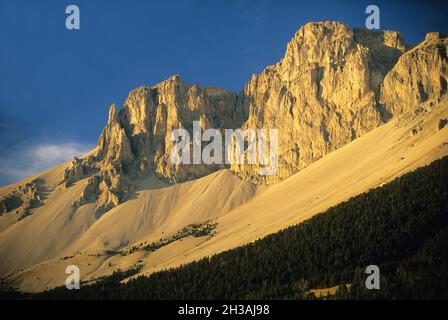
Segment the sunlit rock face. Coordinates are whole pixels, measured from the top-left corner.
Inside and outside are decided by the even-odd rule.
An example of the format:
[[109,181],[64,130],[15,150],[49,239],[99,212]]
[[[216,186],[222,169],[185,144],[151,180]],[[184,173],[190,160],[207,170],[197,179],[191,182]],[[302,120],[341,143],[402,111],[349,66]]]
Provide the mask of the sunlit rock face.
[[172,141],[171,134],[174,129],[183,128],[192,133],[193,121],[199,121],[201,130],[212,128],[220,129],[241,127],[247,117],[247,111],[242,96],[211,87],[201,88],[196,85],[187,85],[176,75],[153,87],[140,87],[130,92],[122,109],[118,111],[115,103],[110,107],[108,121],[101,134],[95,154],[82,159],[75,159],[65,171],[63,180],[67,187],[76,182],[88,177],[84,183],[83,191],[78,201],[73,204],[75,210],[84,203],[95,202],[96,212],[101,213],[109,210],[126,199],[134,189],[136,180],[153,174],[172,183],[182,182],[204,176],[225,166],[223,164],[205,165],[207,164],[172,165],[170,158],[170,153],[176,141]]
[[[438,99],[446,93],[447,73],[446,39],[440,34],[432,33],[419,45],[408,51],[399,33],[391,31],[372,31],[352,28],[339,22],[308,23],[299,29],[288,45],[283,59],[252,78],[238,95],[221,89],[186,84],[176,75],[152,87],[141,87],[131,91],[120,111],[115,105],[110,106],[108,122],[102,132],[95,153],[80,159],[75,159],[64,172],[63,183],[68,187],[80,180],[84,180],[83,192],[73,205],[74,209],[85,203],[94,202],[98,213],[102,213],[125,201],[135,188],[135,181],[153,174],[173,184],[198,178],[224,167],[230,167],[235,174],[254,183],[273,184],[290,176],[327,154],[386,122],[391,118],[416,107],[427,99]],[[170,153],[175,143],[170,136],[174,129],[185,128],[191,135],[194,121],[199,121],[202,130],[213,128],[220,129],[278,129],[278,168],[272,175],[260,175],[261,164],[184,164],[176,165],[171,162]]]
[[434,32],[428,34],[423,42],[418,45],[401,56],[399,60],[385,78],[381,88],[381,102],[390,113],[395,114],[400,114],[407,111],[412,110],[428,100],[434,100],[434,103],[438,103],[443,95],[447,93],[448,69],[447,53],[448,45],[448,41],[447,37],[439,33]]
[[284,179],[320,158],[329,152],[338,148],[378,126],[386,120],[382,110],[377,101],[380,86],[385,76],[406,49],[399,33],[387,31],[379,32],[355,29],[338,22],[308,23],[298,31],[288,45],[283,59],[275,65],[267,67],[260,75],[254,75],[245,87],[244,93],[249,101],[249,117],[244,127],[258,127],[277,128],[279,132],[279,167],[276,175],[268,176],[260,176],[256,174],[259,166],[233,166],[233,170],[240,175],[256,182],[274,183]]

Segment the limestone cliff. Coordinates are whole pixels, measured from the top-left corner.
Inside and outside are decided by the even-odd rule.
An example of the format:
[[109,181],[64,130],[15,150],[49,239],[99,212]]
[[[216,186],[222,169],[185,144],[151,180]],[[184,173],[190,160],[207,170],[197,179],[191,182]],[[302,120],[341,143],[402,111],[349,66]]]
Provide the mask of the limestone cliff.
[[279,169],[277,174],[272,176],[260,176],[255,174],[258,169],[258,165],[250,166],[244,165],[231,167],[235,172],[242,176],[257,182],[272,183],[278,182],[310,164],[323,156],[380,125],[386,120],[377,101],[380,86],[385,76],[406,48],[398,32],[387,31],[381,32],[353,29],[341,23],[334,22],[308,23],[298,31],[287,47],[284,58],[276,65],[268,67],[259,75],[254,75],[245,87],[244,93],[249,101],[249,116],[244,128],[277,128],[279,132]]
[[440,97],[446,93],[447,73],[447,40],[439,34],[429,34],[423,43],[408,51],[399,33],[391,31],[372,31],[352,28],[339,22],[308,23],[299,29],[288,45],[283,59],[252,78],[241,93],[235,94],[219,89],[186,84],[177,75],[152,87],[141,87],[131,91],[120,111],[113,104],[110,108],[108,122],[101,134],[96,153],[82,159],[75,159],[64,172],[63,182],[67,187],[85,177],[83,192],[73,205],[74,209],[85,203],[94,202],[99,213],[105,212],[125,200],[134,188],[134,181],[153,174],[173,183],[199,178],[226,165],[173,165],[170,160],[170,152],[174,143],[171,139],[172,129],[184,128],[192,132],[193,121],[199,121],[202,129],[214,128],[243,129],[269,128],[278,129],[278,170],[274,175],[264,176],[259,175],[260,164],[231,165],[232,172],[254,183],[272,184],[285,179],[323,156],[386,122],[391,118],[409,110],[429,98]]
[[427,35],[424,41],[402,56],[397,63],[385,78],[381,88],[381,102],[391,114],[400,114],[404,112],[412,110],[428,100],[434,100],[433,103],[438,103],[441,97],[446,94],[447,90],[448,72],[448,61],[447,57],[448,41],[447,37],[435,32]]
[[141,87],[131,91],[122,108],[119,112],[114,104],[110,107],[108,121],[100,136],[96,153],[86,158],[73,160],[65,172],[63,178],[64,184],[68,187],[73,183],[84,178],[89,177],[84,183],[83,191],[78,201],[74,202],[74,209],[87,202],[96,202],[97,212],[102,213],[124,201],[133,189],[135,180],[154,174],[172,183],[181,182],[203,176],[224,167],[223,165],[171,165],[170,152],[175,142],[171,140],[172,129],[185,128],[191,133],[194,121],[200,121],[201,129],[216,128],[240,128],[248,114],[243,104],[242,96],[211,87],[201,88],[196,85],[187,85],[176,75],[153,87]]

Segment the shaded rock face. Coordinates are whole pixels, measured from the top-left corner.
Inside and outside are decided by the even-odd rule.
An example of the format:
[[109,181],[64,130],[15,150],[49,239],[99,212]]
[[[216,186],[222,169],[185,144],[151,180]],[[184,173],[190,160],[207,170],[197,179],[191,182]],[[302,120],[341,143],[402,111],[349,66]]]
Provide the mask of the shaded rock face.
[[260,164],[230,165],[231,170],[241,177],[254,183],[271,184],[282,180],[299,171],[323,156],[384,123],[391,118],[416,107],[427,99],[442,96],[446,91],[447,68],[446,39],[440,34],[429,34],[423,43],[408,52],[399,33],[390,31],[374,31],[355,29],[338,22],[308,23],[299,29],[287,47],[284,58],[275,65],[267,67],[261,74],[253,76],[239,95],[214,88],[202,88],[184,83],[177,75],[152,87],[141,87],[131,91],[121,111],[113,104],[109,111],[109,119],[100,137],[96,153],[82,159],[75,159],[66,170],[63,181],[67,187],[79,180],[86,178],[80,198],[73,205],[75,209],[85,203],[94,202],[98,213],[104,212],[124,201],[134,189],[135,180],[154,174],[172,183],[198,178],[221,168],[226,165],[174,165],[170,160],[170,153],[175,142],[171,141],[171,131],[182,127],[192,133],[193,121],[199,121],[202,129],[249,129],[272,128],[278,130],[278,169],[274,175],[263,176],[259,174]]

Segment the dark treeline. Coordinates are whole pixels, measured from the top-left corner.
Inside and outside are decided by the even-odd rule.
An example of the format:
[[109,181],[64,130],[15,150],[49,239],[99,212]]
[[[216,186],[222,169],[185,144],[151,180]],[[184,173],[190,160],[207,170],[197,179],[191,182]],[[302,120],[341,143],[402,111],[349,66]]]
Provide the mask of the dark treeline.
[[[448,298],[448,183],[448,156],[425,167],[403,176],[386,185],[355,197],[297,225],[247,245],[173,269],[157,273],[147,277],[142,276],[125,284],[119,284],[120,277],[116,275],[89,286],[82,286],[80,290],[67,290],[65,286],[32,296],[32,298],[79,299],[292,299],[314,298],[308,293],[310,289],[329,287],[342,284],[353,284],[350,290],[341,289],[331,298],[370,299],[405,299]],[[365,290],[365,268],[371,264],[380,266],[381,276],[381,290]]]

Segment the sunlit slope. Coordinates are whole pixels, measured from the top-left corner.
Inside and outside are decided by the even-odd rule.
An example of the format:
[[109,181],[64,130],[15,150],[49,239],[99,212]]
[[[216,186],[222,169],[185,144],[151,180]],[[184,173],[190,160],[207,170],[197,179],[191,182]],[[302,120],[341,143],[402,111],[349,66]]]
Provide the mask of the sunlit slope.
[[[226,170],[190,182],[170,186],[154,177],[141,181],[138,191],[127,201],[98,218],[95,214],[93,204],[86,204],[74,211],[71,204],[79,197],[83,180],[66,189],[60,185],[55,186],[39,208],[34,209],[31,215],[0,232],[0,271],[3,276],[20,270],[36,263],[85,250],[94,251],[119,248],[140,240],[156,238],[164,234],[174,233],[189,224],[206,222],[218,214],[227,212],[240,205],[255,195],[256,188],[253,184],[243,181]],[[44,182],[56,179],[52,174],[60,176],[60,169],[55,169],[40,177]]]

